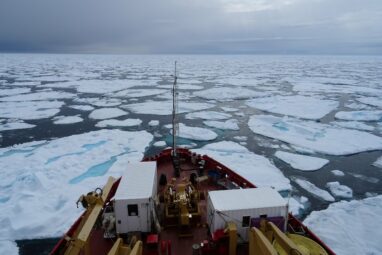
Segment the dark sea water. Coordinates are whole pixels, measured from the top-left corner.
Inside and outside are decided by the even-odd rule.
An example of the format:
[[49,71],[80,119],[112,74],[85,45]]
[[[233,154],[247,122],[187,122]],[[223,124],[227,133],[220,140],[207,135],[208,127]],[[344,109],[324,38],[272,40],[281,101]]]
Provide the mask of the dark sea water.
[[[122,107],[127,104],[166,100],[160,94],[140,97],[113,97],[113,92],[99,93],[84,92],[79,88],[85,79],[90,83],[95,80],[108,81],[138,81],[134,88],[148,91],[166,85],[172,85],[173,61],[178,60],[179,87],[187,87],[180,90],[179,101],[198,103],[211,103],[214,107],[202,111],[210,110],[232,114],[232,118],[237,120],[240,130],[222,130],[205,126],[202,119],[186,119],[186,113],[179,114],[179,122],[190,126],[207,128],[216,132],[218,136],[214,141],[204,141],[181,139],[181,143],[199,148],[207,144],[222,141],[232,141],[239,143],[236,136],[244,136],[248,138],[242,145],[252,152],[267,157],[288,179],[302,178],[327,191],[326,183],[336,181],[351,188],[353,192],[353,199],[360,199],[377,194],[382,194],[382,170],[372,164],[382,155],[381,150],[375,150],[338,156],[312,152],[312,156],[328,159],[329,163],[317,171],[303,171],[295,169],[275,156],[276,151],[285,149],[294,150],[287,143],[252,132],[247,123],[251,116],[263,114],[277,116],[283,115],[250,107],[245,103],[251,98],[243,96],[235,98],[205,98],[192,94],[197,91],[218,87],[223,91],[227,88],[236,91],[244,88],[268,95],[301,95],[333,100],[339,103],[338,107],[315,122],[331,124],[335,121],[335,114],[340,111],[354,111],[358,110],[381,111],[381,106],[364,104],[356,100],[360,98],[374,98],[382,101],[382,58],[366,56],[186,56],[130,56],[86,55],[21,55],[0,55],[0,89],[31,88],[27,94],[47,91],[72,93],[74,97],[53,99],[63,102],[57,114],[46,118],[24,119],[26,123],[36,125],[27,129],[1,130],[0,146],[4,148],[32,141],[51,140],[101,129],[95,126],[100,121],[88,118],[90,111],[81,111],[68,107],[76,104],[91,105],[96,109],[104,107],[88,103],[79,102],[78,99],[96,98],[100,100],[115,98],[120,101],[120,105],[112,106],[128,111],[129,115],[115,118],[122,120],[128,118],[142,120],[141,125],[129,127],[108,127],[108,129],[117,128],[126,131],[145,130],[154,135],[154,141],[166,141],[168,146],[172,143],[166,125],[171,123],[171,116],[146,113],[135,113]],[[20,254],[48,254],[58,239],[35,239],[35,234],[31,233],[32,240],[17,240]],[[312,194],[292,181],[292,196],[308,198],[309,202],[299,216],[302,219],[312,211],[326,209],[330,203]],[[0,95],[0,119],[5,123],[11,122],[7,100],[1,101],[9,95]],[[54,124],[54,116],[81,116],[82,122],[64,125]],[[370,121],[359,121],[372,127],[370,131],[363,131],[380,137],[382,132],[381,119]],[[149,146],[144,155],[154,155],[164,147]],[[295,84],[313,84],[315,91],[296,89]],[[331,173],[335,168],[344,172],[346,176],[338,177]],[[240,115],[224,111],[222,107],[235,108]],[[152,120],[159,120],[160,124],[157,128],[147,124]],[[191,85],[201,87],[196,90],[186,88]],[[168,89],[164,96],[170,97],[172,90]],[[12,198],[4,204],[11,207]],[[0,161],[7,160],[0,156]],[[48,97],[43,100],[54,100]],[[336,196],[336,201],[342,200]]]

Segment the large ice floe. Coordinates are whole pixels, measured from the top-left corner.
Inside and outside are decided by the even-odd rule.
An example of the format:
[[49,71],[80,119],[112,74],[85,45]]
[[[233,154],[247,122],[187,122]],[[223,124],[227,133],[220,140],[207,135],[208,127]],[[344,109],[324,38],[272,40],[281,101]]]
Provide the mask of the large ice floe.
[[184,138],[193,140],[204,141],[208,141],[216,139],[218,135],[214,132],[211,130],[205,128],[195,127],[186,126],[185,124],[181,123],[179,125],[179,131],[178,136]]
[[77,115],[75,116],[56,116],[53,123],[55,124],[62,125],[78,123],[83,121],[83,117],[82,119],[81,117]]
[[303,121],[298,119],[285,117],[283,118],[267,115],[254,115],[256,116],[251,116],[248,124],[251,130],[255,133],[280,140],[291,144],[325,154],[334,155],[345,155],[357,153],[365,151],[378,150],[382,150],[382,138],[365,132],[334,127],[326,124],[323,124],[310,121]]
[[4,119],[0,119],[0,131],[12,130],[21,129],[26,129],[35,127],[35,125],[26,123],[24,121],[20,120],[16,120],[12,119],[8,120]]
[[334,110],[338,107],[339,103],[335,101],[313,97],[302,96],[300,95],[293,96],[274,96],[262,98],[258,98],[252,99],[247,101],[247,105],[255,108],[269,112],[292,116],[299,117],[307,119],[319,119],[323,117],[330,112]]
[[205,154],[215,159],[231,169],[258,187],[273,187],[279,191],[291,189],[290,180],[284,176],[280,170],[271,163],[268,159],[263,156],[255,154],[237,143],[230,141],[223,141],[221,142],[213,143],[206,145],[200,149],[192,150],[201,154]]
[[317,170],[321,168],[328,163],[329,163],[329,160],[310,156],[297,154],[283,151],[277,151],[275,154],[276,157],[287,163],[293,167],[293,168],[304,171],[313,171]]
[[214,120],[221,120],[230,118],[232,115],[225,113],[213,111],[203,111],[199,112],[194,112],[186,114],[185,117],[187,119],[197,119]]
[[[83,93],[87,93],[104,94],[118,91],[129,88],[140,84],[138,83],[134,83],[133,81],[127,80],[80,80],[82,81],[77,81],[72,83],[71,85],[73,85],[77,87],[77,91]],[[71,83],[67,83],[68,85]]]
[[7,102],[13,102],[18,101],[22,102],[27,101],[41,101],[45,100],[62,99],[66,99],[75,97],[75,94],[65,92],[49,91],[42,91],[44,92],[39,92],[26,94],[22,94],[5,97],[0,97],[0,101]]
[[26,120],[31,120],[38,119],[49,118],[55,115],[60,112],[60,109],[64,102],[58,101],[26,101],[24,102],[0,102],[0,118],[14,118]]
[[294,181],[302,188],[313,195],[314,196],[320,199],[330,202],[334,202],[335,200],[334,198],[328,191],[321,189],[312,183],[304,179],[302,179],[294,177],[293,180]]
[[[121,107],[131,111],[138,114],[147,114],[164,115],[168,115],[172,114],[172,107],[173,101],[148,101],[143,103],[129,104]],[[214,105],[209,103],[186,102],[179,102],[178,113],[184,113],[208,109],[214,107]]]
[[382,228],[382,195],[361,200],[348,201],[342,201],[332,204],[325,210],[312,212],[303,222],[328,245],[337,255],[362,254],[367,254],[371,255],[382,254],[382,248],[381,244],[382,236],[382,231],[379,230]]
[[0,97],[5,96],[11,96],[19,94],[29,93],[32,90],[29,88],[14,88],[10,89],[1,89],[0,92]]
[[125,169],[128,161],[140,161],[147,146],[151,143],[153,136],[146,131],[130,132],[115,130],[100,130],[79,135],[75,135],[48,141],[33,142],[0,149],[0,199],[0,240],[14,240],[61,236],[81,213],[83,209],[76,209],[75,202],[79,196],[104,185],[109,175],[119,177]]
[[382,111],[347,111],[349,112],[344,111],[340,111],[335,114],[335,118],[343,120],[365,121],[378,121],[382,119]]
[[126,89],[128,90],[119,91],[110,95],[113,97],[132,98],[142,97],[158,95],[159,95],[164,93],[168,91],[161,89]]
[[127,119],[123,120],[111,119],[107,119],[109,120],[104,120],[97,123],[95,126],[98,127],[102,128],[107,127],[126,127],[137,126],[141,124],[142,122],[142,120],[138,119]]
[[89,118],[94,119],[109,119],[118,117],[126,115],[128,113],[118,108],[100,108],[102,109],[97,109],[93,111],[89,114]]
[[240,129],[238,123],[238,121],[234,119],[228,119],[230,120],[222,121],[216,121],[210,120],[212,121],[204,121],[203,123],[208,126],[211,127],[223,130],[236,130],[236,131]]
[[382,108],[382,101],[380,97],[362,97],[360,98],[356,98],[356,100],[364,104],[365,104],[378,107],[381,108]]
[[0,250],[1,254],[12,255],[18,255],[19,253],[19,248],[17,246],[16,242],[7,240],[0,240]]
[[207,90],[198,91],[193,93],[194,95],[202,98],[209,99],[217,100],[221,101],[237,99],[247,99],[253,97],[260,97],[269,95],[269,93],[261,92],[259,92],[245,88],[240,88],[240,89],[232,87],[214,87],[216,88],[205,89]]
[[339,182],[335,181],[336,182],[328,182],[326,185],[326,186],[334,196],[344,198],[352,198],[353,196],[353,192],[351,188],[345,185],[341,185]]

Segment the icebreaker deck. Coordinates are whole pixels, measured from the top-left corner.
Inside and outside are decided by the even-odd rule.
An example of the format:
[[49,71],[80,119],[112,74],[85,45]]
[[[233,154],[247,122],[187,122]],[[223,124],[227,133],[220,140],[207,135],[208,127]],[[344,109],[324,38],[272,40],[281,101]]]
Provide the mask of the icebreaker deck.
[[173,254],[177,255],[200,254],[282,254],[335,254],[325,244],[297,219],[287,212],[287,205],[278,192],[270,188],[259,188],[224,165],[205,155],[198,155],[187,149],[177,149],[177,160],[174,164],[173,149],[168,149],[153,157],[144,158],[141,163],[126,165],[126,173],[118,180],[111,179],[103,189],[81,196],[79,200],[86,209],[84,213],[73,225],[51,252],[52,255],[61,254]]

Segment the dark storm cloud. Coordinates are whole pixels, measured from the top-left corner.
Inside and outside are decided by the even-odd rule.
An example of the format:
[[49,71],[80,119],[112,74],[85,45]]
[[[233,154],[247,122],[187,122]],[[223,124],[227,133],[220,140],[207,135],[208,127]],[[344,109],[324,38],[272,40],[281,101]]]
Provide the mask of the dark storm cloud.
[[162,1],[96,0],[1,0],[0,5],[0,51],[31,52],[84,52],[107,53],[302,53],[381,54],[382,35],[380,31],[382,26],[382,1],[330,0],[214,0],[204,1],[198,0],[188,1],[166,0]]

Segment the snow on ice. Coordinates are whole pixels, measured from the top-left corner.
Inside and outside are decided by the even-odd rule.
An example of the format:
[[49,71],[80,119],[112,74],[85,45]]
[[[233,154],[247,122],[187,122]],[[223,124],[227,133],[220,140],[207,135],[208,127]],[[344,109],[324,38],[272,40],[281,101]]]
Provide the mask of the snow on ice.
[[6,119],[0,119],[0,131],[12,130],[21,129],[26,129],[35,127],[35,125],[26,123],[24,121],[20,120],[11,119],[7,121]]
[[180,122],[179,127],[179,131],[178,136],[184,138],[193,140],[204,141],[208,141],[216,139],[218,135],[214,132],[208,129],[197,127],[190,127]]
[[22,94],[5,97],[0,97],[0,101],[7,102],[13,102],[18,101],[22,102],[27,101],[41,101],[45,100],[62,99],[66,99],[75,97],[75,94],[65,92],[49,91],[42,91],[44,92],[39,92],[27,94]]
[[7,96],[11,96],[19,94],[29,93],[32,90],[29,88],[16,88],[12,89],[1,89],[0,92],[0,97]]
[[77,110],[84,111],[90,111],[94,110],[94,107],[89,105],[70,105],[69,107]]
[[331,204],[326,210],[312,212],[303,222],[328,245],[337,255],[360,254],[382,254],[382,246],[380,245],[382,238],[382,231],[379,230],[382,228],[382,195],[364,199],[363,200],[343,201]]
[[28,143],[1,149],[0,171],[0,203],[1,207],[0,218],[0,240],[14,240],[61,236],[71,225],[78,216],[82,213],[83,209],[77,209],[75,203],[79,196],[104,185],[109,175],[119,177],[125,169],[124,163],[128,161],[140,161],[146,148],[154,137],[146,131],[130,132],[115,130],[100,130],[78,135],[74,135],[49,141],[44,141]]
[[157,120],[153,120],[149,121],[148,125],[152,127],[157,126],[159,125],[159,121]]
[[192,93],[196,96],[207,99],[211,99],[221,101],[236,99],[247,99],[253,97],[260,97],[269,95],[269,93],[261,92],[259,92],[252,90],[244,88],[240,88],[240,89],[232,87],[217,87],[200,91],[199,91]]
[[89,118],[94,119],[109,119],[118,117],[126,115],[128,113],[118,108],[100,108],[102,109],[97,109],[93,111],[89,114]]
[[[291,189],[290,180],[284,176],[281,171],[270,162],[266,157],[253,153],[246,148],[232,141],[223,141],[221,142],[213,143],[206,145],[200,149],[194,150],[196,153],[208,155],[230,168],[255,185],[259,187],[274,187],[279,191]],[[251,165],[247,163],[251,161]]]
[[362,97],[360,98],[356,98],[356,100],[364,104],[365,104],[378,107],[381,108],[382,108],[382,101],[380,97]]
[[374,129],[374,127],[366,124],[362,122],[356,121],[333,121],[335,122],[331,122],[331,124],[335,124],[334,125],[346,128],[361,130],[368,131],[373,131]]
[[160,89],[128,89],[126,90],[121,91],[111,94],[109,94],[113,97],[132,98],[142,97],[158,95],[168,92],[166,90]]
[[25,102],[0,102],[0,118],[14,118],[26,120],[31,120],[38,119],[49,118],[55,115],[60,112],[60,109],[64,102],[56,101],[27,101]]
[[7,255],[18,255],[19,253],[19,249],[16,243],[17,242],[6,240],[0,240],[0,250],[2,254]]
[[283,151],[276,151],[275,156],[293,167],[293,168],[304,171],[313,171],[317,170],[321,168],[328,163],[329,163],[329,160],[310,156],[291,153]]
[[345,175],[345,173],[343,171],[339,170],[331,170],[332,174],[334,174],[336,176],[340,176],[341,177]]
[[267,115],[256,115],[251,116],[248,124],[251,130],[255,133],[283,141],[299,147],[310,149],[322,153],[332,155],[344,155],[357,153],[365,151],[376,150],[382,150],[382,138],[368,133],[356,130],[351,130],[342,128],[338,128],[325,124],[285,117],[283,118]]
[[246,104],[251,107],[259,109],[265,111],[280,114],[293,116],[308,119],[319,119],[323,117],[330,112],[334,110],[338,107],[339,103],[335,101],[317,98],[318,97],[310,97],[298,95],[293,96],[274,96],[262,98],[257,98],[248,100]]

